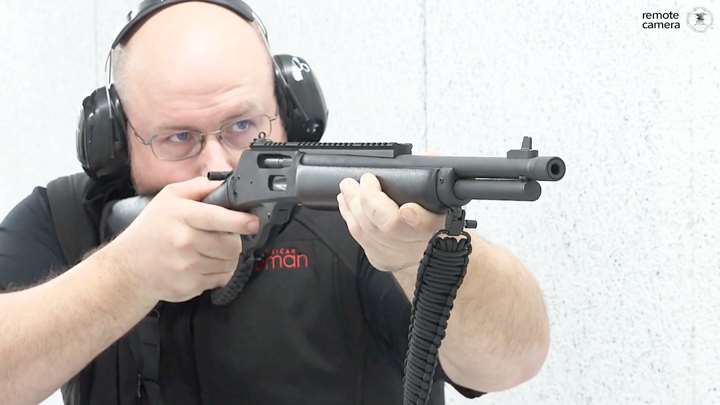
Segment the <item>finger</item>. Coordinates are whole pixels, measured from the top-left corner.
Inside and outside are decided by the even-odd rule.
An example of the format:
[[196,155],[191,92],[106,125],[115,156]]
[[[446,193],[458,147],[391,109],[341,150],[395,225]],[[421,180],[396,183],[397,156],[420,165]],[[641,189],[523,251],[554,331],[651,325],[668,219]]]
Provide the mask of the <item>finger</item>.
[[362,176],[360,185],[361,191],[360,197],[362,202],[363,211],[372,223],[383,232],[392,231],[395,227],[399,219],[398,206],[391,198],[381,191],[380,184],[377,178],[373,175],[368,173]]
[[231,259],[219,259],[202,256],[193,266],[193,270],[198,275],[227,274],[231,275],[236,271],[240,256],[239,254]]
[[226,254],[227,258],[223,258],[208,256],[201,252],[194,251],[191,253],[192,257],[188,258],[191,272],[198,274],[207,274],[233,271],[232,263],[237,262],[241,255],[238,253],[237,255],[231,254]]
[[237,259],[242,251],[242,243],[241,238],[238,234],[219,232],[211,232],[201,231],[194,234],[193,247],[197,253],[209,258],[228,261],[229,260]]
[[[368,231],[373,232],[377,232],[377,229],[362,214],[362,208],[358,205],[360,201],[359,197],[361,192],[359,183],[352,178],[347,178],[342,180],[340,184],[341,194],[344,199],[346,219],[349,229],[355,233],[351,232],[354,238],[362,237],[363,233]],[[347,221],[348,218],[352,218],[351,222]]]
[[442,228],[445,222],[445,214],[437,214],[427,210],[418,204],[414,203],[406,203],[401,206],[399,210],[401,216],[404,222],[415,230],[422,233],[433,233]]
[[371,173],[364,173],[361,177],[360,181],[360,185],[362,189],[376,191],[381,191],[381,186],[379,181],[375,175]]
[[193,228],[206,231],[225,232],[248,235],[257,233],[259,226],[259,219],[255,215],[243,212],[235,211],[218,206],[197,202],[187,202],[183,217],[186,223]]
[[349,201],[346,200],[348,209],[364,234],[366,234],[371,237],[380,233],[380,229],[374,224],[366,214],[361,193],[358,193],[355,197]]
[[339,211],[341,215],[348,225],[348,229],[353,238],[360,243],[361,241],[364,247],[373,247],[376,249],[386,249],[386,246],[380,245],[371,237],[367,237],[365,232],[351,213],[347,204],[342,194],[337,195]]
[[212,271],[200,273],[204,276],[211,276],[222,275],[227,276],[228,274],[231,275],[235,273],[236,269],[235,267],[232,268],[228,267],[228,269],[221,271]]
[[[341,181],[340,185],[341,193],[344,198],[346,208],[351,215],[358,227],[363,232],[369,232],[374,233],[379,232],[377,228],[363,212],[363,209],[361,196],[363,191],[360,184],[352,178],[346,178]],[[366,181],[371,181],[375,178],[370,174],[365,174]],[[371,183],[371,184],[365,187],[371,188],[375,186]],[[376,183],[377,189],[379,189],[379,183]]]
[[352,199],[355,198],[359,191],[360,186],[358,182],[352,178],[345,178],[340,182],[339,187],[348,205]]
[[211,274],[204,276],[203,280],[203,284],[206,286],[204,290],[208,290],[223,287],[228,284],[232,277],[232,273],[222,273],[218,274]]
[[337,195],[338,205],[341,216],[345,221],[351,236],[357,240],[362,238],[362,230],[350,211],[346,201],[342,193]]
[[220,187],[221,183],[217,181],[211,181],[204,177],[197,177],[186,181],[170,184],[163,188],[162,193],[166,193],[178,197],[199,201],[203,199],[213,191],[219,187]]

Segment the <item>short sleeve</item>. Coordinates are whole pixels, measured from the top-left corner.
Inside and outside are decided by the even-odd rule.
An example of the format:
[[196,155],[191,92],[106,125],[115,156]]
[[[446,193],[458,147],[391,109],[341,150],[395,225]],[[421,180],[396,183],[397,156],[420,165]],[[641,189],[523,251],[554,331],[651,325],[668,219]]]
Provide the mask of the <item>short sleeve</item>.
[[47,196],[46,189],[37,186],[33,192],[12,209],[0,224],[0,291],[22,288],[36,284],[48,278],[51,274],[63,271],[65,267],[62,251],[56,236]]
[[435,380],[443,380],[449,384],[457,391],[462,395],[467,398],[476,398],[482,396],[486,394],[485,392],[476,391],[472,389],[461,386],[453,382],[445,373],[440,363],[438,365],[435,376]]

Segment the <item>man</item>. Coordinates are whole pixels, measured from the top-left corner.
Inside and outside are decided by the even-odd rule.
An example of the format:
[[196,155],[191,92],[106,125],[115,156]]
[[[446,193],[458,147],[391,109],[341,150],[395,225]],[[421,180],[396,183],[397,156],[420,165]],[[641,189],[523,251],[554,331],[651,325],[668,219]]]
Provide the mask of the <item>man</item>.
[[[144,22],[123,46],[115,73],[115,83],[128,120],[127,137],[133,186],[137,194],[157,194],[139,217],[119,236],[59,276],[35,288],[1,295],[0,394],[5,403],[38,403],[91,363],[92,385],[86,387],[95,404],[106,394],[118,403],[147,400],[143,390],[124,335],[161,301],[169,303],[162,314],[160,382],[166,403],[399,403],[403,331],[407,332],[407,298],[413,295],[417,264],[430,237],[442,226],[444,219],[412,203],[399,207],[383,193],[375,176],[365,174],[359,183],[349,178],[340,183],[339,212],[327,220],[347,227],[347,250],[361,260],[342,262],[313,240],[321,236],[293,221],[275,243],[288,243],[313,256],[314,268],[296,273],[261,271],[236,301],[228,307],[214,307],[198,295],[229,282],[242,248],[239,235],[257,232],[257,217],[198,202],[219,185],[202,178],[208,171],[231,171],[243,151],[208,133],[257,119],[270,126],[269,137],[280,142],[287,139],[273,89],[272,61],[256,27],[226,8],[203,2],[184,2],[161,9]],[[531,274],[506,250],[473,235],[474,246],[464,283],[460,288],[440,352],[441,371],[467,396],[506,389],[528,380],[538,372],[548,351],[549,332],[542,294]],[[0,288],[25,285],[63,266],[44,189],[38,188],[9,214],[0,228]],[[205,131],[204,141],[194,155],[172,160],[154,143],[155,135],[166,134],[170,146],[187,141],[188,129]]]

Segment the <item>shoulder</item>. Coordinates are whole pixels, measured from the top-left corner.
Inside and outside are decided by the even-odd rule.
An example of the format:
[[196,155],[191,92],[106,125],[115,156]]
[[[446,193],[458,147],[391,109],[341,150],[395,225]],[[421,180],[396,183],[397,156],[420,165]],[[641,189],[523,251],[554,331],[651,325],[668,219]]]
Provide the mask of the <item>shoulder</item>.
[[10,211],[0,224],[0,290],[33,284],[45,278],[53,271],[61,270],[64,264],[62,251],[56,236],[46,190],[42,187],[36,187],[33,191]]
[[13,208],[2,221],[1,227],[2,231],[14,231],[21,230],[30,224],[42,225],[46,225],[46,229],[54,230],[47,193],[47,190],[43,187],[35,187],[33,191]]

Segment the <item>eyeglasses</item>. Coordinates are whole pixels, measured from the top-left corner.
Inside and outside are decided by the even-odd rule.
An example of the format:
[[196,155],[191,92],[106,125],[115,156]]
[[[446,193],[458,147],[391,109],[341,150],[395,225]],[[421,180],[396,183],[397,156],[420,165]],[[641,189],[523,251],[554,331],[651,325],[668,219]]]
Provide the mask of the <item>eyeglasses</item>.
[[243,150],[248,148],[254,139],[268,137],[272,131],[272,122],[278,118],[277,113],[272,117],[264,114],[248,118],[238,118],[232,119],[215,131],[205,133],[201,131],[190,129],[175,130],[163,132],[153,135],[147,140],[142,137],[129,120],[127,121],[135,136],[144,146],[150,146],[153,153],[159,160],[172,161],[179,161],[194,157],[201,153],[205,145],[207,136],[214,135],[223,145],[232,150]]

